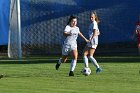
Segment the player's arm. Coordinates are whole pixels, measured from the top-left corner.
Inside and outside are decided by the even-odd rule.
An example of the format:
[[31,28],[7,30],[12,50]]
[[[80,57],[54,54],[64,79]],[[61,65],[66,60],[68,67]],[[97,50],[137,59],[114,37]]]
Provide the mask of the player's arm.
[[136,28],[135,34],[138,34],[138,30]]
[[134,32],[133,30],[133,33],[131,37],[131,39],[134,39],[138,33],[136,28]]
[[70,36],[72,34],[69,32],[64,32],[63,35],[66,36]]
[[86,42],[89,42],[89,40],[85,38],[81,32],[79,32],[79,36],[83,38]]
[[100,31],[96,34],[99,35],[100,35]]
[[71,35],[71,30],[70,32],[71,28],[68,26],[66,26],[64,30],[63,35],[66,36],[66,37]]

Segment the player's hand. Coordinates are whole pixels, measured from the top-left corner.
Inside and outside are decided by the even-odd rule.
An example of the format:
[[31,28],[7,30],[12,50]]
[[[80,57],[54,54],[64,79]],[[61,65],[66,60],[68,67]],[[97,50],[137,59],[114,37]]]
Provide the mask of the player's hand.
[[66,36],[70,36],[72,34],[69,32],[64,32],[63,35]]
[[86,38],[86,42],[89,43],[91,41],[87,39]]
[[77,33],[76,34],[73,30],[72,32],[71,30],[70,35],[76,35]]
[[91,39],[89,43],[92,45],[93,45],[92,41]]

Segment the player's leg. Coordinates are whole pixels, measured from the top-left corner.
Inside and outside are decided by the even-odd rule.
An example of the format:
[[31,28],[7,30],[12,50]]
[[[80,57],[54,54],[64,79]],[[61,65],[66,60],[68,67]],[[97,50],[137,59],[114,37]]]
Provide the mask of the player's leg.
[[95,48],[90,48],[89,53],[89,60],[93,63],[96,68],[96,73],[98,73],[102,71],[102,70],[96,60],[93,56],[95,52]]
[[140,34],[137,34],[137,45],[139,56],[140,54]]
[[62,55],[62,57],[58,60],[58,64],[65,63],[67,61],[68,55]]
[[67,59],[70,49],[69,46],[68,46],[64,44],[62,50],[62,56],[58,61],[56,64],[55,68],[57,69],[55,70],[58,70],[61,64],[61,63],[65,63]]
[[87,58],[88,54],[89,48],[86,46],[83,51],[83,60],[85,67],[88,67],[88,56]]
[[57,70],[58,70],[61,64],[61,63],[65,63],[68,57],[67,55],[62,55],[62,56],[58,61],[55,67],[56,69]]
[[140,40],[138,44],[138,50],[140,56]]
[[77,49],[76,50],[72,50],[70,54],[72,58],[71,65],[70,64],[70,69],[69,76],[74,76],[74,71],[76,66],[78,54]]
[[99,68],[99,66],[96,60],[93,56],[93,55],[95,51],[94,47],[93,49],[92,47],[89,51],[89,60],[93,63],[96,68]]

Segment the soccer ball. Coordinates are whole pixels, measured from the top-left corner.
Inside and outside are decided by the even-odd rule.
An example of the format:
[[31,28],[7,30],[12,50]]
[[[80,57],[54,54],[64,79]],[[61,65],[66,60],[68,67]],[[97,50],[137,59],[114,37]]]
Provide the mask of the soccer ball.
[[86,67],[82,69],[82,71],[83,75],[88,76],[91,74],[91,69],[88,67]]

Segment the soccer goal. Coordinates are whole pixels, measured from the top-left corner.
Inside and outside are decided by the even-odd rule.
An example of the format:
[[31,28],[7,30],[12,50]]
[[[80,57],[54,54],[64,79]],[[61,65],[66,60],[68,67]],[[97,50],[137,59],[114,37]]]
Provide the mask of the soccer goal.
[[[86,36],[88,39],[88,32],[87,32],[90,21],[89,18],[90,12],[95,10],[97,13],[101,21],[100,25],[99,23],[99,27],[101,34],[99,40],[99,45],[100,49],[95,52],[102,55],[106,54],[109,55],[115,54],[113,55],[119,54],[117,55],[123,54],[121,55],[135,54],[136,52],[135,43],[133,43],[130,37],[131,37],[131,32],[134,30],[132,24],[134,23],[135,19],[134,15],[136,16],[138,13],[138,11],[131,13],[129,12],[139,9],[139,3],[134,3],[137,1],[133,1],[131,4],[126,0],[125,3],[117,0],[106,4],[102,3],[102,1],[98,0],[9,0],[11,1],[10,6],[10,18],[9,22],[10,26],[9,33],[8,52],[8,56],[11,58],[17,58],[28,57],[36,55],[40,56],[45,55],[61,55],[61,47],[63,40],[63,31],[65,27],[67,24],[68,19],[70,15],[74,15],[78,17],[78,26],[85,37]],[[85,43],[81,38],[78,38],[78,49],[79,55],[82,54],[82,51],[84,47]],[[129,8],[132,11],[128,11]]]
[[[28,56],[39,55],[56,55],[61,54],[61,46],[63,39],[63,31],[65,26],[66,26],[68,19],[70,15],[74,15],[79,16],[78,21],[78,26],[82,26],[79,28],[83,30],[80,31],[84,31],[88,29],[88,24],[86,23],[90,20],[88,20],[89,11],[85,11],[79,6],[75,5],[75,1],[71,0],[63,0],[59,1],[55,0],[11,0],[10,7],[10,22],[9,20],[10,26],[9,36],[8,49],[8,56],[11,58],[20,58]],[[78,40],[78,45],[80,45],[81,50],[80,48],[79,53],[83,49],[82,45],[85,42],[81,39]],[[72,10],[76,8],[78,8],[74,11]]]
[[8,49],[8,57],[11,58],[21,58],[22,56],[21,41],[21,25],[20,10],[20,0],[11,0],[10,3],[10,10],[9,25],[9,34]]

